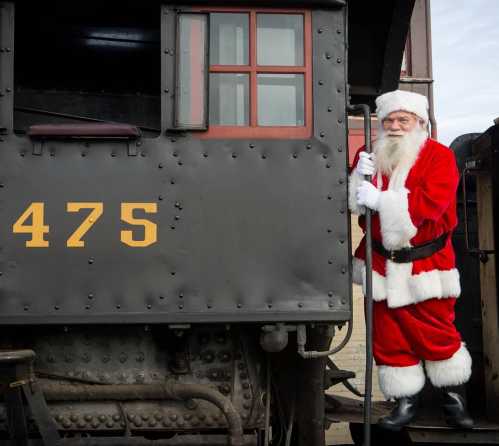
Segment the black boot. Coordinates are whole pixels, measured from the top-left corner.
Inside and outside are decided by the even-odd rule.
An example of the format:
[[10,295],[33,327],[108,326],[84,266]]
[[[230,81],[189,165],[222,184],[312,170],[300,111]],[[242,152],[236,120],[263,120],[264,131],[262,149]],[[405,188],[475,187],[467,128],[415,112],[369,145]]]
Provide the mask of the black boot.
[[472,429],[474,425],[473,420],[468,413],[466,406],[466,401],[465,397],[464,386],[454,386],[450,387],[445,387],[441,389],[443,394],[443,408],[447,424],[454,427],[464,429]]
[[419,398],[419,394],[417,394],[412,396],[400,398],[396,400],[396,406],[388,416],[382,418],[378,421],[378,425],[383,428],[393,431],[400,431],[403,427],[409,423],[415,418],[418,406]]

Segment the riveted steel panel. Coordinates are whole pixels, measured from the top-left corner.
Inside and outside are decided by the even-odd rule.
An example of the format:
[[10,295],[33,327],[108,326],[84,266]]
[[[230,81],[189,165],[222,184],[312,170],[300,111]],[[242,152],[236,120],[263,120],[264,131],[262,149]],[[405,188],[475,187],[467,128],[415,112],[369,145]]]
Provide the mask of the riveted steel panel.
[[[133,142],[96,140],[46,141],[35,149],[30,138],[8,135],[0,144],[0,218],[3,223],[0,230],[0,324],[141,322],[162,323],[185,322],[304,321],[342,321],[351,318],[351,305],[349,267],[349,218],[347,210],[347,152],[346,148],[344,11],[322,10],[313,13],[314,71],[314,136],[309,140],[201,140],[190,134],[172,135],[164,131],[161,137]],[[120,205],[124,202],[157,203],[158,214],[139,215],[158,224],[158,240],[148,248],[132,248],[120,242],[120,231],[132,228],[120,220]],[[49,248],[25,248],[29,234],[13,234],[12,225],[32,202],[43,202],[45,206],[44,224],[49,226]],[[83,213],[67,213],[67,202],[102,202],[104,213],[84,237],[85,248],[67,248],[66,241],[84,219]],[[162,124],[167,127],[172,104],[168,82],[173,82],[174,59],[163,50],[163,111],[168,114]],[[164,32],[163,49],[173,46],[173,33]],[[130,144],[136,144],[137,156],[130,156]],[[135,228],[135,237],[140,238],[142,233]]]

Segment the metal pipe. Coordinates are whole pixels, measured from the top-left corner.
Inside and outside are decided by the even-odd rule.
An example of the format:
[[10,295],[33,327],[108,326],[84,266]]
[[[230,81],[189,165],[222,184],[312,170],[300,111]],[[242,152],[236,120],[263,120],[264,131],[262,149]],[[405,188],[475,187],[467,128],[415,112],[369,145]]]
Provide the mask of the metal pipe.
[[[365,255],[366,277],[365,314],[366,326],[366,362],[364,400],[364,446],[370,446],[371,442],[371,411],[372,389],[372,372],[373,362],[372,339],[373,302],[372,293],[372,238],[371,227],[372,213],[370,209],[366,207],[365,217],[366,233],[366,250]],[[365,104],[358,104],[348,107],[350,111],[362,111],[364,116],[365,152],[372,153],[371,134],[371,120],[369,106]],[[371,181],[371,176],[365,176],[365,181]]]
[[347,332],[344,339],[342,341],[338,346],[334,347],[327,351],[306,351],[305,348],[307,338],[306,333],[306,327],[302,324],[297,327],[297,337],[298,353],[302,358],[307,359],[314,359],[318,358],[325,357],[332,355],[343,349],[350,339],[352,334],[353,326],[352,320],[347,320],[348,325]]
[[243,446],[243,432],[241,419],[230,400],[216,390],[204,385],[190,383],[186,384],[168,380],[165,384],[143,384],[99,385],[79,384],[75,385],[54,383],[49,381],[40,381],[40,387],[47,401],[96,401],[111,400],[118,401],[141,400],[160,400],[164,399],[185,400],[194,398],[209,401],[220,409],[227,421],[230,434],[230,445],[235,446]]

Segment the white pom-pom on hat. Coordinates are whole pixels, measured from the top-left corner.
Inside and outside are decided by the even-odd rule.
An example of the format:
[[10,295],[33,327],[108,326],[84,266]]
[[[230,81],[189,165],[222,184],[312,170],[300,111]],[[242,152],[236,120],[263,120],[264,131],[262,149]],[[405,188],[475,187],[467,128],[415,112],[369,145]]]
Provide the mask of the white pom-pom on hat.
[[427,123],[428,121],[428,113],[429,105],[426,96],[416,93],[400,90],[396,90],[380,95],[376,100],[376,113],[380,121],[381,121],[392,112],[400,111],[404,111],[412,113],[416,115]]

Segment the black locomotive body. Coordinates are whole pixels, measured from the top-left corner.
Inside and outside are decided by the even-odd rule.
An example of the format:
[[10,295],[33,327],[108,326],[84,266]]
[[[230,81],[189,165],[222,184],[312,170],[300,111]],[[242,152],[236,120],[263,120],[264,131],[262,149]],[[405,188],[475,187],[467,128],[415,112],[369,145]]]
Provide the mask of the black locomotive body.
[[[310,350],[327,351],[336,326],[348,323],[352,318],[350,272],[350,220],[347,208],[347,106],[350,100],[371,102],[378,92],[396,87],[413,2],[388,1],[379,6],[341,0],[252,2],[88,2],[77,4],[62,1],[34,2],[0,2],[0,304],[0,383],[4,397],[0,410],[0,439],[49,444],[169,444],[181,445],[268,444],[272,424],[272,444],[284,444],[286,431],[295,445],[324,445],[324,360]],[[297,423],[292,437],[288,426]]]

